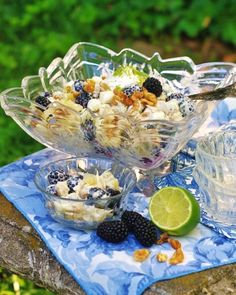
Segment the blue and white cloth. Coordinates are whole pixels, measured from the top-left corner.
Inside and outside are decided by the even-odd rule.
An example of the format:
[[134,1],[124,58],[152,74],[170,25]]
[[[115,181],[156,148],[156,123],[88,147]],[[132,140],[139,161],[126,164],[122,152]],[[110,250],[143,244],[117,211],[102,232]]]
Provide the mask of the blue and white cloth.
[[[158,263],[155,257],[157,253],[161,252],[171,256],[174,250],[167,244],[157,245],[150,247],[151,255],[144,263],[135,262],[132,257],[133,252],[142,247],[131,234],[125,242],[118,244],[112,244],[104,242],[97,236],[95,231],[74,230],[64,226],[51,218],[44,206],[43,197],[34,184],[33,180],[36,170],[47,162],[65,157],[65,155],[51,150],[45,149],[0,169],[0,190],[6,197],[26,218],[32,225],[59,262],[63,265],[85,291],[87,294],[106,295],[141,294],[145,289],[155,282],[173,278],[215,267],[222,265],[236,262],[236,245],[235,241],[227,239],[200,223],[188,236],[180,238],[185,256],[184,262],[178,265],[171,265],[167,263]],[[197,185],[192,177],[192,168],[194,161],[191,153],[194,149],[194,141],[191,141],[186,150],[178,156],[186,168],[181,167],[178,171],[160,180],[156,179],[156,185],[160,187],[168,185],[175,185],[184,187],[192,191],[197,199],[199,194]],[[235,112],[225,100],[216,108],[209,124],[216,126],[236,117]],[[133,192],[128,197],[128,205],[134,210],[147,214],[148,199],[139,193]]]

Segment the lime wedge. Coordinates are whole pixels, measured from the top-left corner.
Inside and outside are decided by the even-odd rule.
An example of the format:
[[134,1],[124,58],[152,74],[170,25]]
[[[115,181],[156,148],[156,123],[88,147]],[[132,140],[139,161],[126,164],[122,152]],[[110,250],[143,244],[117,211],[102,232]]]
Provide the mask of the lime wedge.
[[133,76],[133,75],[137,77],[140,83],[143,83],[149,75],[144,72],[140,71],[136,68],[137,67],[130,65],[126,65],[128,66],[121,66],[116,69],[113,74],[115,76],[123,76],[121,75]]
[[181,236],[186,234],[190,232],[199,223],[200,219],[200,208],[198,203],[190,192],[180,187],[165,187],[154,194],[151,198],[149,205],[149,213],[151,218],[153,222],[157,227],[171,235]]

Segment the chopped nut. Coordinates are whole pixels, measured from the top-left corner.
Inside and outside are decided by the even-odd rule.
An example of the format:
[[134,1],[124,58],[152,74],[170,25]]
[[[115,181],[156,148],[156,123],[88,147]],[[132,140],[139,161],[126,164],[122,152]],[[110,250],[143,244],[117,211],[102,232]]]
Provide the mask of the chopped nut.
[[144,92],[144,95],[142,99],[141,97],[141,102],[144,104],[148,105],[153,106],[157,103],[157,96],[156,98],[155,94],[148,92]]
[[124,97],[122,103],[123,101],[123,104],[127,106],[131,106],[133,104],[133,100],[132,99],[128,97]]
[[167,233],[163,233],[162,235],[161,233],[159,240],[158,239],[157,244],[161,245],[162,244],[168,242],[169,237]]
[[131,106],[133,104],[133,100],[126,95],[120,90],[119,89],[115,89],[114,92],[115,96],[114,94],[114,99],[119,101],[125,105],[127,106]]
[[136,91],[132,94],[131,98],[134,102],[135,101],[139,100],[144,97],[144,92],[142,91]]
[[174,252],[173,256],[169,259],[169,263],[173,265],[175,265],[183,262],[184,260],[184,254],[181,247],[179,248]]
[[94,92],[95,86],[95,81],[94,81],[90,79],[88,79],[85,84],[84,89],[86,92],[90,93]]
[[157,96],[156,98],[155,94],[149,92],[145,94],[147,95],[143,96],[148,100],[154,103],[158,102],[157,101]]
[[159,262],[163,262],[167,261],[168,257],[167,255],[162,253],[158,253],[156,256],[156,258],[158,261]]
[[75,91],[72,92],[72,93],[75,99],[79,94],[79,92]]
[[169,237],[168,242],[170,244],[172,248],[176,250],[180,248],[181,248],[181,244],[178,240],[170,239]]
[[64,91],[67,93],[69,93],[73,92],[73,90],[71,86],[69,85],[68,85],[64,87]]
[[155,105],[155,103],[145,98],[143,98],[142,100],[141,98],[141,102],[145,105],[155,106],[153,105]]
[[147,249],[138,249],[140,250],[136,250],[133,255],[135,261],[139,262],[143,262],[144,261],[149,257],[150,253],[151,252]]

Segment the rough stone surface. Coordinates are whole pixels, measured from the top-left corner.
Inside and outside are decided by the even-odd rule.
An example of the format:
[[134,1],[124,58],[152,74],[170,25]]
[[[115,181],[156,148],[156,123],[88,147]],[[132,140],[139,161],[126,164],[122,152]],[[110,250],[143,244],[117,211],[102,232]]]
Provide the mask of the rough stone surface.
[[[37,234],[31,226],[17,210],[0,194],[0,266],[31,280],[40,286],[42,286],[58,294],[69,295],[78,295],[85,294],[79,286],[60,264],[56,261],[51,253],[47,249]],[[144,292],[145,295],[229,295],[236,294],[236,265],[233,264],[189,275],[175,279],[157,283]]]

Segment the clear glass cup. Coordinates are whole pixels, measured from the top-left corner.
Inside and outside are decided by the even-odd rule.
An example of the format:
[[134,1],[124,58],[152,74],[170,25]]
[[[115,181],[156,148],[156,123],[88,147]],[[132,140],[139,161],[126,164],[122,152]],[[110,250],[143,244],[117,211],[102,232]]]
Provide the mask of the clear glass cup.
[[198,143],[195,156],[196,158],[196,165],[208,176],[221,185],[223,185],[228,188],[236,189],[236,121],[233,121],[223,126],[216,132],[201,139]]
[[236,158],[236,122],[230,122],[215,132],[201,139],[198,143],[196,153],[196,164],[193,175],[200,189],[200,204],[203,210],[203,222],[217,230],[219,232],[230,238],[236,238]]
[[[132,170],[122,165],[116,161],[102,157],[92,157],[74,158],[52,162],[42,167],[36,172],[35,179],[35,183],[37,187],[43,194],[46,208],[54,219],[68,226],[79,229],[93,229],[97,227],[99,223],[105,220],[112,220],[118,219],[125,208],[125,203],[124,199],[136,184],[136,176]],[[81,171],[95,174],[98,172],[99,176],[105,171],[109,170],[118,181],[121,188],[121,193],[110,197],[99,199],[90,199],[81,200],[69,198],[66,196],[57,196],[49,193],[47,190],[49,184],[47,176],[52,171],[59,170],[61,169],[67,173],[71,170],[81,172]]]

